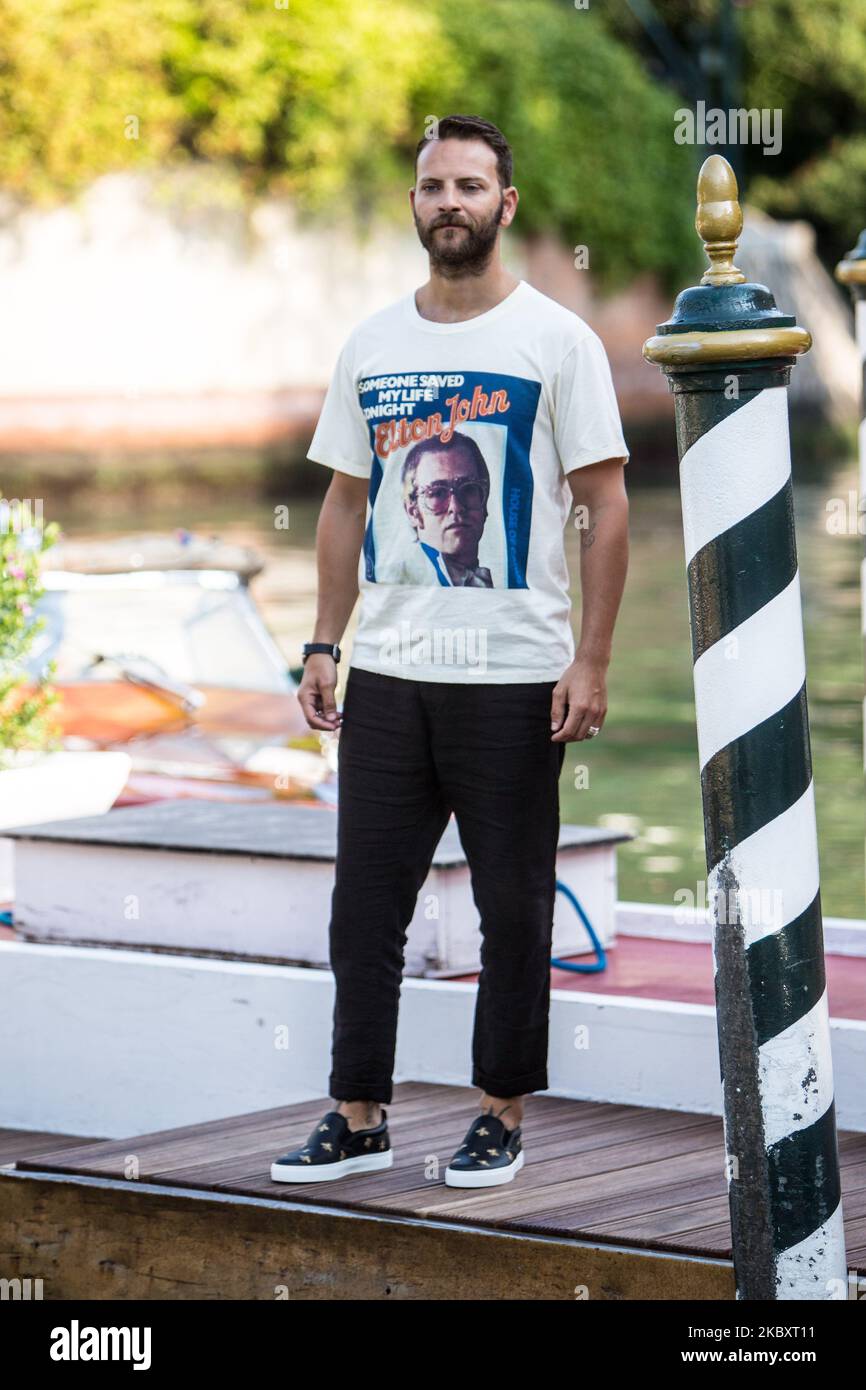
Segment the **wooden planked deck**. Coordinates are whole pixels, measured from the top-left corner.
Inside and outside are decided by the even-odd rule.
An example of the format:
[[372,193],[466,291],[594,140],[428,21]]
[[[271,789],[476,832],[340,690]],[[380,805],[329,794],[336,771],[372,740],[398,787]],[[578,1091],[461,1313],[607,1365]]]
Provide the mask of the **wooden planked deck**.
[[[268,1176],[271,1159],[304,1139],[330,1102],[324,1099],[122,1140],[65,1142],[46,1149],[46,1135],[28,1149],[28,1136],[21,1135],[17,1147],[7,1131],[0,1162],[15,1160],[15,1177],[55,1181],[61,1175],[85,1181],[91,1195],[100,1184],[117,1200],[136,1187],[178,1202],[195,1193],[317,1217],[320,1244],[336,1217],[351,1215],[376,1219],[369,1245],[371,1261],[388,1244],[382,1224],[409,1222],[415,1234],[446,1230],[525,1241],[527,1261],[551,1259],[546,1243],[572,1252],[560,1286],[572,1289],[589,1269],[589,1297],[733,1298],[727,1194],[723,1172],[722,1119],[683,1112],[560,1099],[536,1094],[527,1099],[525,1126],[526,1166],[512,1183],[483,1192],[446,1188],[441,1173],[477,1111],[476,1089],[419,1083],[397,1084],[389,1118],[395,1161],[391,1170],[319,1184],[274,1184]],[[866,1135],[842,1132],[839,1139],[850,1268],[866,1272]],[[335,1290],[318,1297],[376,1297],[343,1291],[332,1265],[322,1261]],[[434,1286],[437,1278],[416,1245],[417,1267]],[[408,1292],[405,1297],[455,1297],[437,1290]],[[521,1293],[522,1297],[575,1296],[571,1293]],[[411,1240],[404,1257],[411,1264]]]

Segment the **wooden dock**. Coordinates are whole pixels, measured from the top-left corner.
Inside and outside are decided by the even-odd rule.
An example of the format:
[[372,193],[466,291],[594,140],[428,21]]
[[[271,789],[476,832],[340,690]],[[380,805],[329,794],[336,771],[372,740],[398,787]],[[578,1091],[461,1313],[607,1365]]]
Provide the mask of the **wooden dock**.
[[[391,1170],[318,1185],[274,1184],[269,1177],[270,1161],[306,1136],[330,1102],[326,1098],[119,1141],[5,1131],[0,1136],[0,1227],[6,1277],[43,1278],[46,1299],[613,1299],[734,1299],[721,1119],[693,1113],[530,1096],[525,1119],[526,1165],[513,1183],[481,1192],[447,1188],[441,1174],[476,1112],[477,1090],[405,1082],[396,1086],[389,1117],[395,1161]],[[840,1145],[849,1266],[866,1274],[866,1135],[841,1132]]]

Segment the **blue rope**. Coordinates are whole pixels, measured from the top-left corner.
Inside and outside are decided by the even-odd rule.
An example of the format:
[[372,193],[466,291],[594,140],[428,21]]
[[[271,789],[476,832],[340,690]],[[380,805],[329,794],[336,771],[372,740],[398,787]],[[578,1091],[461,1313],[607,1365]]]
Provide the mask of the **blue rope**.
[[557,879],[556,884],[556,891],[562,893],[571,903],[579,915],[594,945],[597,961],[591,964],[578,964],[557,958],[551,958],[551,965],[561,969],[579,973],[597,973],[606,969],[607,964],[606,953],[585,912],[579,901],[568,885]]

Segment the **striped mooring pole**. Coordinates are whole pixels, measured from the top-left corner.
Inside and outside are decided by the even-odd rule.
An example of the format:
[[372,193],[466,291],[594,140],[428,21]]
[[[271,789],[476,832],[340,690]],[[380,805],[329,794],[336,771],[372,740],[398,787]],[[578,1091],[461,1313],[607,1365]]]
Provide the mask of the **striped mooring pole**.
[[[840,283],[848,285],[854,302],[855,320],[855,332],[861,360],[861,406],[859,432],[859,466],[857,520],[858,527],[864,526],[861,518],[866,510],[866,332],[866,229],[860,235],[857,245],[836,267],[835,274]],[[864,549],[861,559],[861,636],[866,642],[866,535],[864,535]],[[863,731],[864,771],[866,771],[866,697],[863,706]],[[866,874],[866,842],[864,842],[864,874]]]
[[728,1190],[737,1300],[845,1299],[847,1280],[827,1001],[801,604],[794,520],[786,388],[796,357],[812,345],[809,333],[780,311],[766,286],[748,283],[732,262],[743,223],[733,170],[720,155],[712,155],[699,171],[696,225],[710,263],[700,284],[679,294],[671,317],[644,346],[644,356],[664,370],[675,399],[708,883],[714,926],[713,948]]

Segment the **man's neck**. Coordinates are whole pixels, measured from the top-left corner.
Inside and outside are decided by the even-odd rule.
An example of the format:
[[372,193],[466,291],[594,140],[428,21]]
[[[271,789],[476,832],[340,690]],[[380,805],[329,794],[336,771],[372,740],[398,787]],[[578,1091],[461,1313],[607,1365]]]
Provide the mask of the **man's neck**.
[[453,581],[463,581],[468,573],[477,569],[478,565],[477,552],[474,558],[468,561],[460,560],[452,556],[443,557],[450,576]]
[[516,288],[520,281],[497,260],[479,275],[445,276],[431,268],[429,281],[415,292],[416,307],[421,317],[437,322],[459,322],[473,318],[494,308]]

